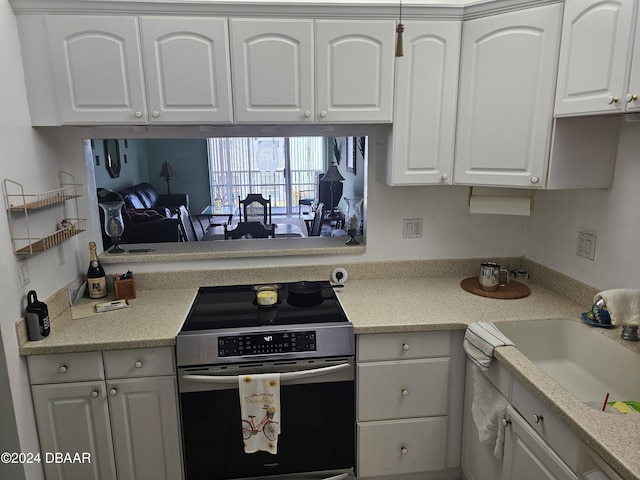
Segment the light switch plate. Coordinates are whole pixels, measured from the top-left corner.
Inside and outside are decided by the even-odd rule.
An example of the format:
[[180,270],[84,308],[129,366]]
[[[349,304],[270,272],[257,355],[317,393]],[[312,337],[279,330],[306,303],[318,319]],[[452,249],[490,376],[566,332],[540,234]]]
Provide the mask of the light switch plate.
[[412,218],[408,219],[403,219],[403,238],[407,239],[410,238],[422,238],[423,234],[423,218]]

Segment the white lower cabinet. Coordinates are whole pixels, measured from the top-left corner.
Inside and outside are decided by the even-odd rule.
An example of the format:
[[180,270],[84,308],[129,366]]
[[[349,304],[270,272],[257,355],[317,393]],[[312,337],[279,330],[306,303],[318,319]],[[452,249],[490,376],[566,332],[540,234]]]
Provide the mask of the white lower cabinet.
[[361,335],[357,338],[357,473],[359,479],[374,477],[397,478],[450,478],[457,478],[460,454],[461,422],[459,412],[462,408],[462,398],[464,363],[459,332],[436,331]]
[[505,431],[505,443],[503,471],[502,480],[577,480],[578,478],[575,474],[524,419],[511,406],[507,408],[506,420],[509,424]]
[[172,349],[165,347],[113,351],[31,356],[27,358],[42,457],[62,454],[77,455],[78,462],[43,462],[46,479],[73,480],[110,479],[125,480],[160,479],[173,480],[182,478],[181,444],[177,400],[177,391]]
[[[605,478],[616,479],[621,478],[598,455],[581,442],[575,433],[543,402],[538,398],[498,362],[494,361],[487,371],[473,375],[472,369],[477,368],[467,361],[462,449],[462,471],[464,480],[577,480],[587,473],[598,472],[604,474],[593,478]],[[479,441],[477,429],[471,414],[472,403],[474,399],[474,390],[478,381],[490,381],[509,403],[503,421],[505,425],[504,450],[501,458],[495,458],[493,445],[485,445]]]

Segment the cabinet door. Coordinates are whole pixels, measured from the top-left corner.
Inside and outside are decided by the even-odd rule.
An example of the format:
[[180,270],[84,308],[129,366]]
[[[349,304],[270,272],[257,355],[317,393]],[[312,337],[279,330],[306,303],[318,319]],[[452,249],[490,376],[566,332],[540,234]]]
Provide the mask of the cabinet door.
[[140,23],[143,49],[150,123],[228,123],[232,122],[231,107],[231,88],[227,20],[220,18],[204,18],[140,17]]
[[627,65],[633,26],[634,2],[619,0],[567,0],[565,5],[558,75],[555,111],[555,115],[566,115],[619,112],[624,110],[626,93]]
[[462,50],[454,183],[491,186],[544,187],[550,140],[562,6],[557,4],[466,21],[463,25]]
[[407,21],[405,25],[404,44],[404,56],[396,59],[395,76],[395,98],[392,149],[387,171],[387,184],[392,185],[451,184],[455,131],[455,118],[458,78],[461,22],[434,22]]
[[[112,441],[104,381],[65,383],[32,386],[33,401],[40,441],[43,465],[47,480],[100,480],[116,478]],[[57,453],[80,454],[80,459],[85,458],[89,461],[69,462],[48,462],[44,456]]]
[[332,123],[341,122],[370,122],[391,123],[393,114],[394,48],[394,24],[393,20],[363,21],[317,20],[316,25],[316,121]]
[[101,124],[119,123],[134,124],[147,123],[142,74],[142,68],[137,18],[124,16],[107,16],[57,15],[46,17],[52,65],[58,98],[61,119],[64,124],[96,123]]
[[505,432],[505,444],[502,480],[577,480],[578,478],[569,468],[521,417],[511,406],[507,408],[507,419],[510,423]]
[[[633,56],[631,62],[630,74],[628,87],[625,94],[624,99],[627,111],[634,112],[640,111],[640,31],[638,26],[638,22],[640,19],[640,8],[636,13],[636,28],[632,46],[633,52]],[[625,3],[625,8],[629,8],[628,7]]]
[[182,478],[181,446],[175,381],[175,377],[150,377],[146,378],[115,380],[108,381],[107,385],[118,480],[141,479],[174,480]]
[[230,19],[231,57],[234,82],[233,91],[234,95],[235,117],[237,122],[313,122],[313,21],[302,19],[265,19]]

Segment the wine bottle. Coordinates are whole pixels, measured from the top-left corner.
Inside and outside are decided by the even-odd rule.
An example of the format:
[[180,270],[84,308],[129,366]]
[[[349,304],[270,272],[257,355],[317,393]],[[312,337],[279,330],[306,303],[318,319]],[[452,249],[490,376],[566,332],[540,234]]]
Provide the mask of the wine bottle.
[[90,258],[90,264],[87,273],[87,286],[90,298],[102,298],[108,295],[107,289],[105,272],[102,266],[98,260],[96,246],[95,242],[89,242]]

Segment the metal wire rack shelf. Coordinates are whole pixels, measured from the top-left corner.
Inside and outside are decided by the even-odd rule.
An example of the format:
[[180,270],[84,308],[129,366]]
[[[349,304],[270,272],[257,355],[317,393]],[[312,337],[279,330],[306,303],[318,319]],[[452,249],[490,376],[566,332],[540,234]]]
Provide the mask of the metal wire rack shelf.
[[[14,253],[18,255],[29,255],[47,250],[86,230],[86,218],[77,218],[78,206],[78,198],[82,196],[82,185],[75,183],[74,176],[61,170],[58,175],[59,188],[36,194],[26,193],[22,184],[9,179],[4,179],[4,190],[5,202],[8,213],[10,231]],[[42,236],[33,234],[30,222],[30,213],[51,207],[62,204],[65,210],[64,220],[58,226],[57,230],[52,233]],[[69,207],[73,207],[74,215],[70,216],[68,211]],[[16,223],[25,222],[21,229]]]

